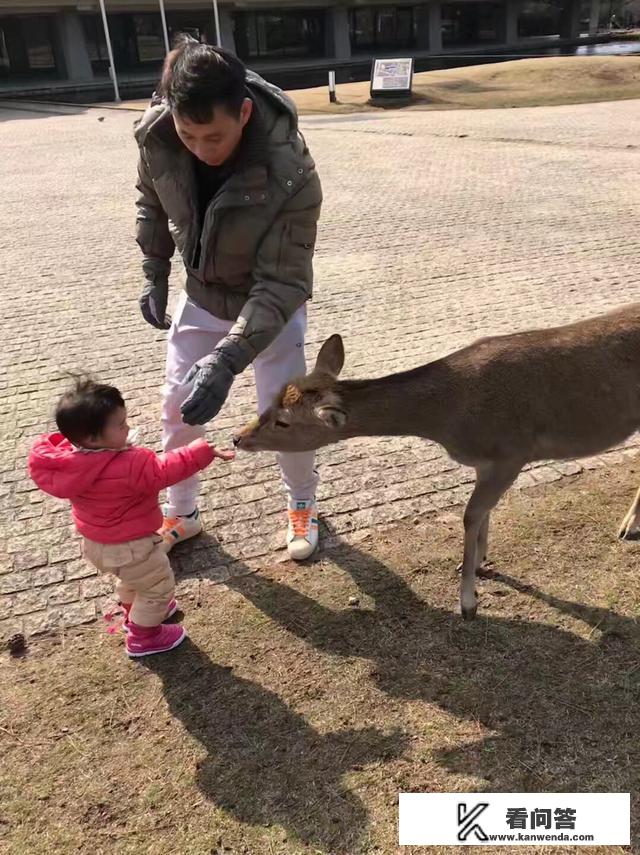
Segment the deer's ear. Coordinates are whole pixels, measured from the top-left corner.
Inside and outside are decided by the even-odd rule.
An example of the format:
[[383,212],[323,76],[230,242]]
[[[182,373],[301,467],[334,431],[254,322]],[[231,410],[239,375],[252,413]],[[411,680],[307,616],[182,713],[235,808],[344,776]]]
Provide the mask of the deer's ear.
[[345,354],[343,342],[340,335],[334,334],[323,344],[318,355],[315,367],[315,371],[319,371],[336,377],[341,373],[345,358]]
[[323,424],[332,429],[341,429],[346,423],[347,419],[347,415],[345,411],[337,407],[328,405],[322,405],[314,408],[314,414]]

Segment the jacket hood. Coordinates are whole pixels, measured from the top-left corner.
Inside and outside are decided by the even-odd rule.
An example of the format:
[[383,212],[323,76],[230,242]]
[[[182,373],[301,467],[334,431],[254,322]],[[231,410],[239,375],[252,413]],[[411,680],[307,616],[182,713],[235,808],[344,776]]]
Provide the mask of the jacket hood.
[[[277,87],[266,81],[254,72],[247,70],[246,75],[246,82],[248,94],[257,104],[263,115],[270,113],[289,115],[293,130],[297,128],[298,120],[297,110],[292,99]],[[157,135],[166,142],[175,143],[179,142],[173,123],[168,121],[171,114],[170,108],[165,100],[154,93],[149,106],[142,118],[135,125],[134,135],[139,147],[143,146],[149,134]]]
[[108,450],[92,452],[86,452],[76,449],[60,432],[39,437],[34,444],[29,455],[28,467],[30,476],[37,486],[45,492],[58,498],[71,499],[82,494],[90,488],[119,451]]

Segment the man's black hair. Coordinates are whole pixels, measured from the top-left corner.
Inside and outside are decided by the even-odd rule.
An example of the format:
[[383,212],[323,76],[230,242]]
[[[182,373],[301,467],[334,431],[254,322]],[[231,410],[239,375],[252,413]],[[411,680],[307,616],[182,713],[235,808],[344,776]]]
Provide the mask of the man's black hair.
[[234,54],[224,49],[201,43],[187,35],[180,35],[176,41],[175,47],[166,57],[161,84],[161,90],[172,111],[194,122],[203,124],[212,121],[215,107],[223,107],[232,117],[238,117],[244,100],[247,96],[245,81],[246,68]]
[[87,439],[95,437],[102,433],[110,416],[118,409],[125,406],[121,393],[114,386],[98,383],[89,377],[79,377],[72,388],[61,396],[56,407],[55,418],[59,430],[71,443],[78,444]]

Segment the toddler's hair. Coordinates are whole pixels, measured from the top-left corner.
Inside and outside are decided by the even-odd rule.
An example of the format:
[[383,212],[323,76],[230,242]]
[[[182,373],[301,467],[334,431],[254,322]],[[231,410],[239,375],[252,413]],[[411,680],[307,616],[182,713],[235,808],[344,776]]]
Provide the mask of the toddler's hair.
[[102,433],[111,414],[126,404],[118,389],[109,385],[98,383],[89,376],[76,377],[73,387],[61,396],[55,409],[55,419],[59,430],[71,443],[78,444],[87,439],[95,437]]

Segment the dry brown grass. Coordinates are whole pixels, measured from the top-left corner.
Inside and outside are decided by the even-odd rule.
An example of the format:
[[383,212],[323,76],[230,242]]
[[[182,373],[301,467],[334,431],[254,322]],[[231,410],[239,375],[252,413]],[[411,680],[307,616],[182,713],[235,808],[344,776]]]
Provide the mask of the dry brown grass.
[[[184,603],[191,640],[175,653],[136,663],[125,660],[120,637],[107,636],[102,627],[33,642],[23,659],[0,659],[0,850],[13,853],[162,853],[268,855],[419,852],[396,847],[398,791],[636,791],[640,772],[640,588],[637,545],[617,542],[614,529],[640,481],[640,466],[633,462],[525,493],[512,493],[495,516],[492,547],[496,575],[479,583],[481,603],[478,621],[467,625],[455,614],[461,534],[457,512],[398,526],[353,545],[338,544],[309,567],[278,566],[236,581],[231,589],[201,586],[198,598]],[[633,837],[638,842],[638,816],[634,806]],[[359,607],[348,607],[349,597],[359,597]]]
[[[419,73],[414,76],[414,102],[400,110],[480,109],[541,106],[640,98],[640,56],[597,57],[593,56],[546,57]],[[329,104],[327,87],[290,91],[301,115],[353,113],[386,109],[369,104],[369,82],[337,85],[338,104]],[[121,108],[145,110],[148,100],[126,101]],[[95,106],[113,107],[112,103]]]
[[[635,98],[640,98],[640,56],[610,57],[579,56],[575,57],[552,57],[528,59],[416,74],[414,78],[414,103],[404,109],[415,110],[522,107],[542,106]],[[369,82],[342,85],[337,87],[338,104],[330,105],[326,87],[290,92],[302,114],[327,113],[346,113],[380,109],[369,104]]]

